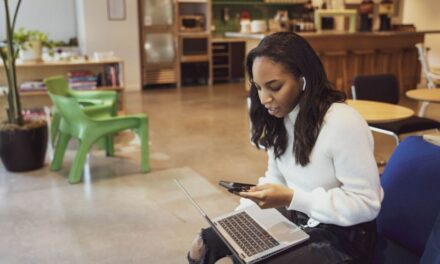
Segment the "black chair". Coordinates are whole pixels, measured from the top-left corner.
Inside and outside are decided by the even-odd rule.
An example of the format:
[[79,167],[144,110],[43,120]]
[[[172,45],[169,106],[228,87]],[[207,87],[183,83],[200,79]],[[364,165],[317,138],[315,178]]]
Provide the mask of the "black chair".
[[420,136],[410,136],[403,140],[394,151],[380,179],[384,192],[384,197],[381,210],[377,218],[378,240],[373,264],[412,264],[419,263],[423,254],[423,263],[440,263],[429,261],[433,259],[440,260],[436,255],[439,250],[438,242],[440,238],[438,229],[440,223],[434,224],[440,211],[440,194],[438,186],[440,186],[440,147],[427,142]]
[[[352,86],[352,91],[353,99],[376,101],[394,104],[399,104],[399,85],[396,77],[392,74],[381,74],[379,75],[360,75],[355,77]],[[412,116],[412,117],[398,121],[382,123],[369,123],[370,129],[373,131],[389,135],[395,138],[397,145],[400,140],[399,135],[403,134],[432,129],[440,129],[440,122],[427,118],[416,116]]]

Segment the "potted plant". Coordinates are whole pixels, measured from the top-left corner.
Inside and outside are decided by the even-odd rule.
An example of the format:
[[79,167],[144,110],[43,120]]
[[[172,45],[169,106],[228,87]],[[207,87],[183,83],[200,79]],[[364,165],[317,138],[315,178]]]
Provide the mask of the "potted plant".
[[[17,84],[17,78],[16,61],[18,54],[17,44],[13,40],[13,36],[15,24],[19,8],[22,0],[18,0],[17,4],[13,13],[9,10],[9,0],[3,0],[6,20],[6,40],[0,48],[0,54],[3,64],[3,66],[7,81],[7,104],[6,111],[7,121],[0,123],[0,157],[7,170],[12,171],[25,171],[43,167],[47,144],[47,123],[43,120],[25,120],[23,117],[20,99]],[[11,13],[13,16],[11,20]]]
[[26,30],[25,28],[21,28],[14,32],[13,33],[13,38],[14,42],[17,46],[20,51],[19,53],[21,60],[26,61],[41,61],[42,57],[42,51],[44,47],[51,49],[54,47],[54,42],[50,41],[47,34],[41,31],[37,30]]

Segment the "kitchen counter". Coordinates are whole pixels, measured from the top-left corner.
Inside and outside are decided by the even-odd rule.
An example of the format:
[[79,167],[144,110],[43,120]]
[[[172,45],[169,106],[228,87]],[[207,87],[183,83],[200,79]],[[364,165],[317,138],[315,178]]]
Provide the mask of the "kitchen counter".
[[[342,90],[349,96],[351,95],[351,84],[353,79],[356,75],[363,74],[393,73],[398,77],[400,85],[400,91],[402,94],[409,89],[416,87],[420,79],[420,67],[417,50],[414,45],[418,43],[423,43],[426,34],[439,34],[440,30],[408,32],[397,31],[375,32],[358,32],[352,33],[337,31],[303,32],[298,34],[306,39],[318,54],[326,70],[329,80],[334,84],[336,88]],[[226,32],[224,38],[237,38],[246,40],[246,53],[259,44],[260,40],[271,33],[252,33]]]
[[[315,32],[300,32],[296,33],[308,39],[310,38],[333,37],[337,36],[346,37],[350,37],[373,36],[401,36],[425,34],[440,34],[440,30],[432,30],[411,32],[399,31],[386,31],[364,32],[359,32],[351,33],[344,31],[337,31],[325,30],[327,31]],[[225,35],[226,38],[233,38],[256,39],[261,39],[271,34],[276,32],[254,33],[228,32],[226,32]]]

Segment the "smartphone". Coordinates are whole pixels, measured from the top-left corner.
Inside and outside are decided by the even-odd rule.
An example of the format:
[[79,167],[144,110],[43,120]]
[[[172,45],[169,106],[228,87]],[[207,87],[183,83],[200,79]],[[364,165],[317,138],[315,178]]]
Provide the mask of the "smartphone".
[[220,180],[219,185],[227,189],[229,192],[233,193],[237,193],[249,190],[252,187],[256,185],[254,184],[250,184],[233,182],[225,181],[221,181]]

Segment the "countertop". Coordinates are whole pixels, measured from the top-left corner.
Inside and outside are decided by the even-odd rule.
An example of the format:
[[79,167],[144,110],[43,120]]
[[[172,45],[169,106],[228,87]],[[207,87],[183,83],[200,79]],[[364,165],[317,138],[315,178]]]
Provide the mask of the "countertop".
[[[417,31],[413,32],[399,31],[391,31],[359,32],[351,33],[344,31],[332,31],[310,32],[299,32],[298,34],[309,39],[314,37],[319,38],[327,36],[350,36],[354,37],[359,36],[397,36],[406,35],[429,34],[439,34],[440,30],[428,30],[424,31]],[[226,32],[225,35],[226,38],[233,38],[256,39],[261,39],[268,35],[269,35],[275,32],[257,33],[252,33],[230,32]]]

